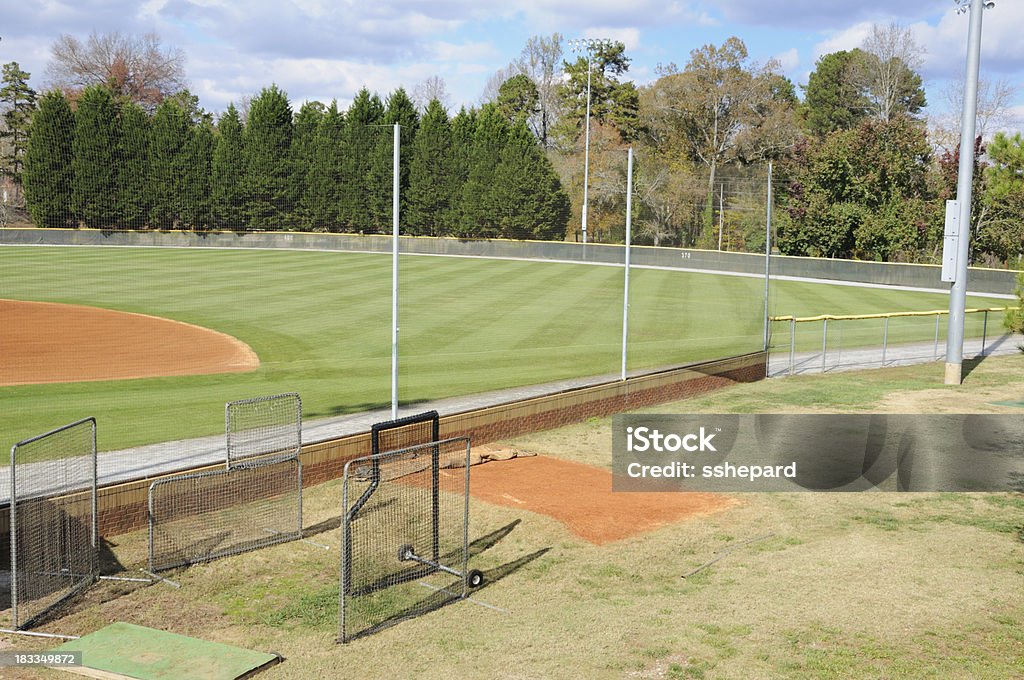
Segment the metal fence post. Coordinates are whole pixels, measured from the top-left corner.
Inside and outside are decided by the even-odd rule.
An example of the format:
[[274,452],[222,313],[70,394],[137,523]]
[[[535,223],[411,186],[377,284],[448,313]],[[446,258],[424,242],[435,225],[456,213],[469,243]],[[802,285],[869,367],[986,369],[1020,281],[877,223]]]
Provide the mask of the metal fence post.
[[983,333],[981,351],[981,356],[984,357],[985,355],[986,344],[987,334],[987,326],[989,309],[985,309],[984,312],[983,329]]
[[888,334],[889,316],[884,317],[883,330],[883,337],[882,360],[882,367],[886,366],[887,348],[887,338]]
[[938,355],[939,328],[941,315],[937,314],[935,316],[935,330],[934,339],[933,360],[936,360]]
[[822,373],[826,372],[826,360],[827,338],[828,320],[826,317],[823,321],[823,329],[822,352]]
[[790,341],[790,361],[789,374],[792,375],[795,373],[795,338],[796,318],[791,316],[790,323],[791,338]]

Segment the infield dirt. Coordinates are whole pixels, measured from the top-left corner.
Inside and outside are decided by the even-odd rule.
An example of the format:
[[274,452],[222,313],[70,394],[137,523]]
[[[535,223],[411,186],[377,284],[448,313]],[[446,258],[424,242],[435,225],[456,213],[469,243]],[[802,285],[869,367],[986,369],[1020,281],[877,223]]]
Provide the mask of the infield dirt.
[[259,359],[250,347],[234,337],[205,328],[164,318],[92,307],[52,303],[0,300],[0,348],[0,386],[243,372],[258,369]]

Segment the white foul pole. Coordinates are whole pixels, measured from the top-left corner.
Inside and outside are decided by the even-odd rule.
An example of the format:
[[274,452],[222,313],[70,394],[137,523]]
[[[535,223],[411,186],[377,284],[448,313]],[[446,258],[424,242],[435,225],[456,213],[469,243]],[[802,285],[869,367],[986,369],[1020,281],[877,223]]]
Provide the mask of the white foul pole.
[[627,350],[630,270],[631,246],[631,220],[633,165],[633,149],[631,145],[628,150],[627,163],[626,225],[625,230],[625,264],[623,310],[622,337],[621,379],[625,381],[627,372]]
[[398,319],[399,269],[399,202],[400,152],[400,125],[396,123],[393,129],[393,236],[392,259],[392,332],[391,387],[391,409],[392,419],[397,419],[398,405],[398,336],[399,330]]
[[769,341],[769,330],[770,326],[769,315],[769,292],[770,270],[771,238],[772,210],[772,181],[773,169],[772,162],[769,160],[768,169],[767,202],[766,213],[766,234],[765,257],[764,305],[764,316],[763,345],[764,351],[768,351]]

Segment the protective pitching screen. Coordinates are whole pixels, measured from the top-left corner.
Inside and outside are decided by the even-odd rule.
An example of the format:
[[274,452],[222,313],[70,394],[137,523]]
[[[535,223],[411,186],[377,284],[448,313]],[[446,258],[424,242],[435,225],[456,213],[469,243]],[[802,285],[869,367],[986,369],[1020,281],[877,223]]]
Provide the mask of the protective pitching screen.
[[152,572],[215,559],[301,538],[301,464],[297,458],[287,460],[173,477],[154,481],[149,487],[149,567]]
[[259,461],[280,460],[298,456],[301,446],[301,398],[296,392],[235,401],[225,404],[226,447],[228,468]]
[[468,540],[469,438],[458,438],[414,446],[350,461],[344,471],[339,641],[347,642],[435,609],[467,595]]
[[371,429],[371,453],[375,455],[380,453],[402,449],[421,444],[439,440],[439,413],[433,410],[398,419],[374,424]]
[[88,418],[14,445],[11,452],[11,607],[13,624],[16,630],[29,627],[62,602],[93,582],[98,575],[95,510],[96,480],[96,425],[94,419]]

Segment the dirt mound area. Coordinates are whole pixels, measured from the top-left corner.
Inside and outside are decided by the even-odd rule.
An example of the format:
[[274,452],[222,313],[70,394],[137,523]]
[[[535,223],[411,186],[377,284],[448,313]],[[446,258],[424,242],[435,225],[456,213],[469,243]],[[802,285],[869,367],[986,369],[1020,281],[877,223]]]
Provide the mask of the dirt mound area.
[[0,300],[0,386],[208,374],[251,371],[259,367],[259,359],[248,345],[228,335],[194,325],[158,317],[83,306],[51,303]]
[[684,492],[641,493],[637,492],[612,492],[612,475],[610,471],[582,464],[544,456],[524,456],[520,454],[511,459],[476,466],[472,469],[470,487],[472,496],[491,503],[545,514],[561,522],[576,535],[594,544],[604,544],[651,531],[671,523],[723,510],[738,504],[735,499],[720,494]]

